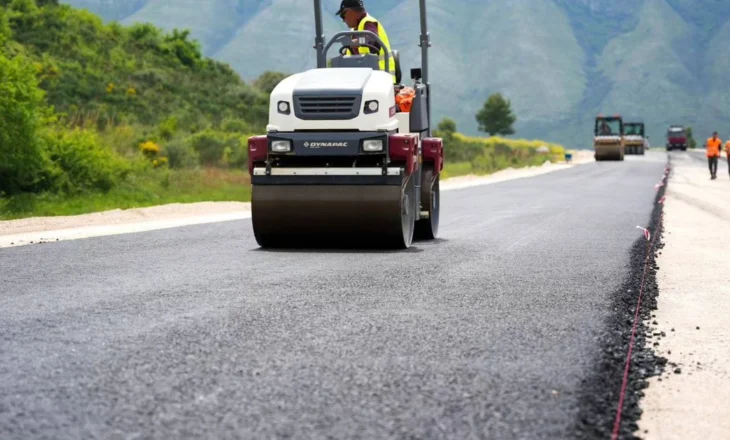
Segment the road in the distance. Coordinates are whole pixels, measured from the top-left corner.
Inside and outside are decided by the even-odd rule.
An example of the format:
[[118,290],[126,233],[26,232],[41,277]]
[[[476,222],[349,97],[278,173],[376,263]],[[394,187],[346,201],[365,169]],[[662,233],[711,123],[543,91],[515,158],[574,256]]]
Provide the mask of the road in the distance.
[[0,250],[0,439],[66,438],[531,438],[569,438],[574,429],[581,381],[590,375],[598,348],[594,339],[607,315],[612,297],[628,273],[628,252],[651,213],[655,185],[663,173],[665,154],[655,152],[644,157],[628,157],[624,163],[592,163],[557,173],[443,193],[441,241],[417,245],[409,252],[272,252],[257,250],[249,220]]

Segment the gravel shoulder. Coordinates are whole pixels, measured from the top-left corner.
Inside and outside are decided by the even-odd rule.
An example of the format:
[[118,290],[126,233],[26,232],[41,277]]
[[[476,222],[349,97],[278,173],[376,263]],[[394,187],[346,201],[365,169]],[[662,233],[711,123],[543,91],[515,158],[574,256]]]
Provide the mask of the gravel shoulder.
[[[39,217],[6,221],[0,221],[0,248],[76,239],[138,232],[201,224],[244,219],[250,217],[250,203],[238,202],[203,202],[186,204],[170,204],[152,207],[122,210],[120,209],[74,216]],[[593,161],[593,151],[581,150],[576,152],[570,164],[546,164],[542,166],[503,170],[487,176],[460,176],[445,180],[442,184],[442,190],[447,191],[497,183],[509,180],[532,177],[543,174],[567,169]]]
[[639,434],[647,440],[694,439],[730,439],[730,404],[727,398],[730,392],[730,291],[727,267],[730,245],[730,180],[725,159],[720,162],[717,180],[710,180],[703,153],[692,152],[685,154],[672,154],[673,172],[668,186],[664,208],[664,248],[658,259],[659,270],[658,275],[659,296],[653,333],[659,354],[669,361],[663,376],[650,379],[642,404],[643,414],[639,424]]

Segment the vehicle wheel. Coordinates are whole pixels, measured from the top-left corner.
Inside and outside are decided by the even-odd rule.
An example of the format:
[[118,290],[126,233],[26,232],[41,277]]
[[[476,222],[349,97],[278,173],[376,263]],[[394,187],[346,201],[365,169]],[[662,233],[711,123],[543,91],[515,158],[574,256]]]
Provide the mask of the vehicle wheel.
[[397,248],[406,249],[410,247],[413,240],[418,207],[416,203],[416,195],[413,176],[410,176],[405,186],[404,186],[401,198],[401,213],[402,235],[402,241],[398,241]]
[[421,196],[422,210],[428,212],[428,218],[426,218],[416,221],[414,239],[417,240],[431,240],[436,238],[438,233],[440,210],[440,175],[434,175],[434,170],[430,167],[424,169],[422,177]]
[[685,151],[688,149],[686,147],[682,147],[681,150],[681,151]]

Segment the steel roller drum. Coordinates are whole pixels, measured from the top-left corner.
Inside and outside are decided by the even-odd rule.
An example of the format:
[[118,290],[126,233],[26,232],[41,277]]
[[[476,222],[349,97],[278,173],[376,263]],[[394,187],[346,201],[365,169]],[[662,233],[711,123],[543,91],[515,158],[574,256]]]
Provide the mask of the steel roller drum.
[[599,143],[594,146],[595,152],[595,156],[596,160],[623,160],[622,150],[620,145],[605,143]]
[[274,248],[321,247],[408,248],[413,238],[416,209],[412,179],[408,179],[404,186],[392,185],[254,185],[252,193],[252,221],[255,238],[260,246]]

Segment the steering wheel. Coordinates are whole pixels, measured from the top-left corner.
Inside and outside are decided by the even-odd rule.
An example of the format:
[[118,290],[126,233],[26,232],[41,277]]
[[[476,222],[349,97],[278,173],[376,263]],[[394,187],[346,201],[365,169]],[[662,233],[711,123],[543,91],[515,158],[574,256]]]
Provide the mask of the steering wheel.
[[[340,48],[339,53],[342,56],[346,56],[345,51],[349,49],[353,53],[357,53],[357,52],[354,48],[355,46],[344,45]],[[369,49],[371,49],[376,52],[374,53],[379,53],[379,49],[373,45],[371,44],[365,43],[367,44],[358,44],[359,47],[365,47]]]

